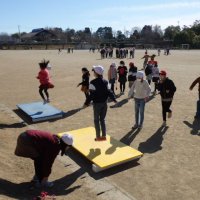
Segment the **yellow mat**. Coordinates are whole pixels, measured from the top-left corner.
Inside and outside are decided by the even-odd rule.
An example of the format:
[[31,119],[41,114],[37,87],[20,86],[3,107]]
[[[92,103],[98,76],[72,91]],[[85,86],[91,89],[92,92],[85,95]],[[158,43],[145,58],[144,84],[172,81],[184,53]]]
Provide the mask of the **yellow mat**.
[[99,171],[130,161],[139,158],[143,155],[142,153],[136,150],[131,147],[124,144],[117,140],[116,140],[108,135],[107,136],[107,140],[98,142],[93,139],[96,137],[95,130],[93,127],[87,127],[89,128],[85,128],[66,132],[60,133],[58,133],[58,136],[62,136],[62,134],[67,133],[73,135],[74,141],[73,147],[88,159],[96,165],[93,165],[93,170],[95,171]]

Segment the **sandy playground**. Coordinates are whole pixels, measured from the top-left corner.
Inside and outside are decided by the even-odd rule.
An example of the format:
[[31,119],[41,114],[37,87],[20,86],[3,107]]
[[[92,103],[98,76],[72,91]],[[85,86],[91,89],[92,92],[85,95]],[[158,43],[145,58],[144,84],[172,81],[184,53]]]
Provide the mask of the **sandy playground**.
[[[49,194],[54,194],[57,199],[82,200],[89,199],[114,199],[161,200],[200,200],[200,160],[199,156],[200,150],[200,122],[193,120],[196,111],[197,91],[197,86],[190,92],[189,87],[193,80],[199,76],[200,62],[200,51],[171,51],[171,55],[165,57],[162,52],[160,57],[156,57],[160,69],[164,69],[168,72],[168,76],[174,81],[177,88],[172,106],[173,116],[168,122],[168,128],[161,128],[162,120],[160,95],[157,95],[146,104],[144,126],[140,132],[131,130],[134,120],[133,100],[127,101],[128,87],[125,94],[118,99],[121,106],[116,108],[109,108],[106,120],[108,134],[119,140],[144,153],[144,155],[137,164],[133,162],[117,167],[108,170],[99,174],[93,174],[90,163],[76,152],[70,151],[69,156],[56,158],[50,179],[55,181],[55,185],[52,189],[48,190]],[[21,158],[14,156],[17,136],[26,129],[32,128],[49,131],[56,133],[85,127],[93,125],[93,112],[92,107],[79,111],[84,101],[84,96],[76,86],[81,80],[81,67],[88,67],[91,71],[92,65],[100,64],[106,68],[104,77],[107,77],[107,69],[112,62],[120,63],[118,58],[100,60],[100,53],[90,53],[86,50],[75,50],[72,55],[63,50],[59,55],[57,50],[32,50],[18,51],[0,51],[0,199],[31,199],[41,193],[39,189],[30,188],[29,182],[33,175],[33,162],[29,159]],[[39,81],[35,78],[39,70],[38,64],[43,58],[49,59],[52,66],[51,74],[55,88],[50,91],[51,104],[64,111],[66,115],[61,119],[32,124],[21,124],[22,119],[16,114],[16,103],[27,103],[40,100],[38,92]],[[134,62],[140,70],[144,61],[140,59],[144,54],[144,50],[136,50]],[[124,59],[127,66],[131,59]],[[158,53],[152,49],[149,54]],[[112,101],[109,106],[113,105]]]

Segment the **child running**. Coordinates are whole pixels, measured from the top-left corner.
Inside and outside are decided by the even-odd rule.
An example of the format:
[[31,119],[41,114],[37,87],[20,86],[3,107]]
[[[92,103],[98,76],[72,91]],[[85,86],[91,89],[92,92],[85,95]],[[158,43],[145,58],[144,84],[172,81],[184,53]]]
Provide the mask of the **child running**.
[[121,95],[124,94],[126,82],[127,82],[127,67],[125,65],[124,61],[120,61],[120,65],[117,70],[119,75],[118,82],[119,80],[120,86],[120,93]]
[[[47,61],[43,60],[40,64],[39,62],[40,70],[40,72],[39,72],[37,77],[35,78],[39,79],[40,83],[39,89],[39,93],[42,98],[44,102],[44,103],[48,103],[50,102],[49,95],[48,91],[46,91],[50,88],[54,88],[54,85],[50,82],[50,78],[49,71],[48,72],[47,67],[49,63],[49,61]],[[43,90],[46,96],[46,99],[43,93]]]
[[[107,100],[109,96],[116,104],[117,102],[113,93],[108,87],[108,83],[103,77],[104,68],[101,66],[93,66],[93,70],[95,79],[91,81],[89,87],[90,93],[86,100],[84,104],[84,107],[87,107],[90,103],[91,99],[93,101],[94,119],[94,123],[96,132],[96,136],[95,141],[102,141],[106,140],[106,130],[105,119],[107,111]],[[102,137],[100,133],[100,132],[102,131]]]
[[83,67],[85,68],[82,68],[82,82],[77,85],[78,88],[81,84],[81,91],[84,92],[86,99],[88,97],[89,93],[89,80],[90,74],[87,68]]

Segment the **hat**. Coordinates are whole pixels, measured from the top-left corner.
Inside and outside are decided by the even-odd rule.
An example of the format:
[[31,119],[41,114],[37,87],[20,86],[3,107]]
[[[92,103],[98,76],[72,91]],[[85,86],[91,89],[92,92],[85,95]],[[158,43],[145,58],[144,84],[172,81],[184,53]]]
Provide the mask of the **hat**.
[[167,75],[166,71],[162,70],[161,70],[159,74],[165,76]]
[[144,72],[142,71],[138,71],[136,75],[137,78],[143,78],[144,76]]
[[111,66],[116,67],[116,64],[114,63],[112,63]]
[[66,133],[62,135],[61,138],[64,143],[68,145],[73,145],[73,139],[72,135]]
[[102,66],[98,65],[99,66],[93,66],[93,70],[96,74],[101,75],[103,75],[104,69]]

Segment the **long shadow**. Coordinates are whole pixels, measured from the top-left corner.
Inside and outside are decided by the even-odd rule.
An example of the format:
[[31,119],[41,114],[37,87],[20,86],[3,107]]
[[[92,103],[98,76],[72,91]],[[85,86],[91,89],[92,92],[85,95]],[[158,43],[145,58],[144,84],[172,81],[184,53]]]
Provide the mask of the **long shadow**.
[[152,96],[149,96],[148,100],[145,102],[147,103],[151,101],[155,98],[155,95],[150,95]]
[[125,135],[125,136],[120,139],[121,142],[127,145],[130,145],[132,141],[133,141],[140,131],[140,129],[134,129],[130,131]]
[[118,166],[113,167],[104,171],[102,171],[98,173],[93,172],[92,167],[92,163],[83,156],[77,151],[75,149],[71,149],[68,153],[68,156],[82,168],[80,169],[84,169],[90,176],[96,180],[102,179],[103,178],[108,177],[121,172],[137,166],[140,164],[137,162],[139,159],[134,160],[120,165]]
[[200,120],[196,119],[195,118],[192,124],[191,123],[187,121],[183,121],[184,124],[188,126],[188,127],[192,129],[190,133],[193,135],[197,135],[200,136]]
[[[36,122],[32,122],[31,117],[30,117],[25,113],[21,110],[19,109],[12,110],[16,113],[14,114],[16,114],[25,122],[29,125],[31,124],[42,123],[46,121],[50,122],[54,122],[58,120],[73,116],[75,114],[83,109],[84,108],[76,108],[78,109],[73,109],[66,112],[63,112],[63,116],[60,118],[45,120]],[[37,112],[36,114],[38,114]]]
[[115,104],[115,105],[109,107],[112,108],[116,108],[121,107],[125,104],[128,103],[128,99],[126,99],[128,98],[124,99]]
[[81,175],[85,173],[85,171],[81,169],[78,169],[78,170],[62,178],[58,179],[54,181],[54,186],[51,188],[36,188],[29,182],[25,182],[18,184],[4,179],[0,179],[0,194],[9,197],[17,199],[32,199],[35,197],[39,196],[41,192],[45,190],[49,195],[62,196],[66,195],[81,187],[81,185],[79,185],[69,188]]
[[151,137],[144,142],[140,143],[138,149],[140,151],[143,153],[154,153],[162,149],[162,148],[161,144],[162,146],[163,137],[166,132],[168,128],[169,127],[165,127],[161,126]]
[[6,124],[0,124],[0,129],[11,128],[22,128],[26,126],[27,125],[23,122],[18,122],[20,123]]

